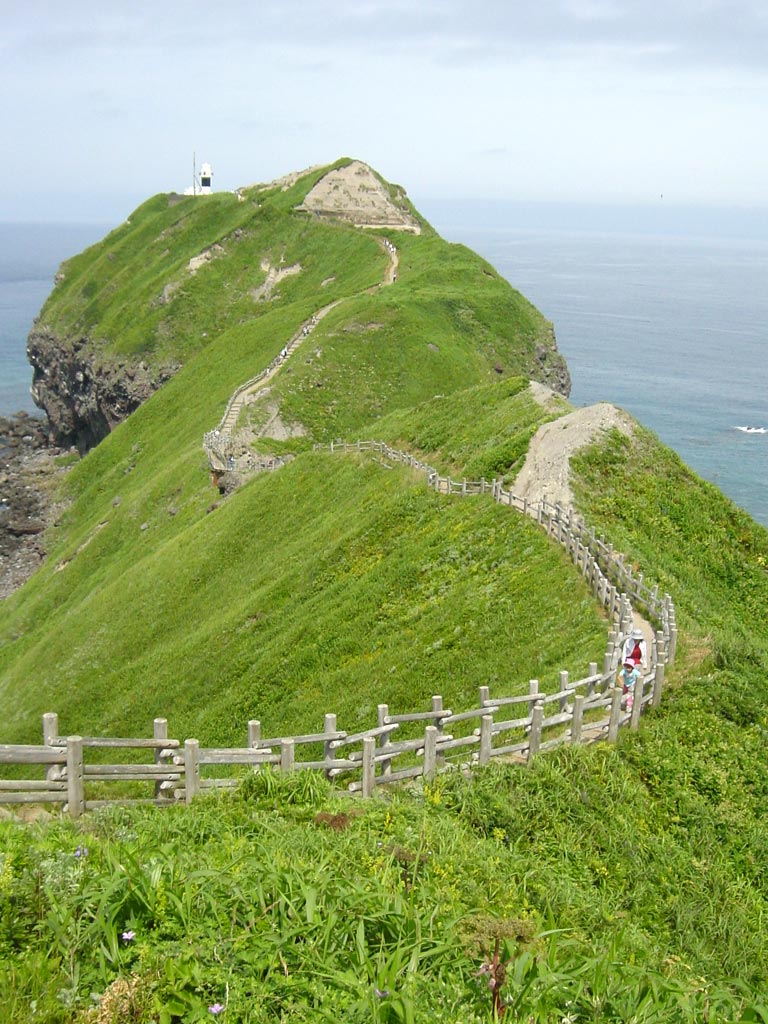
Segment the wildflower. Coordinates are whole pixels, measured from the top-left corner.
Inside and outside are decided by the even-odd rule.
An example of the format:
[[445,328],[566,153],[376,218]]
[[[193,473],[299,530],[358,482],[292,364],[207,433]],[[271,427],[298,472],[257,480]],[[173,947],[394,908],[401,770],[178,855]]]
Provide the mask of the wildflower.
[[226,1007],[222,1003],[216,1002],[208,1007],[209,1012],[214,1015],[218,1015],[224,1011]]
[[388,997],[390,993],[388,989],[384,989],[382,990],[377,987],[375,987],[374,991],[377,998],[382,999]]
[[135,937],[135,932],[132,930],[127,930],[122,932],[122,939],[127,942],[131,942]]
[[82,846],[78,845],[74,852],[74,856],[79,859],[79,858],[83,858],[88,856],[88,851],[87,847]]

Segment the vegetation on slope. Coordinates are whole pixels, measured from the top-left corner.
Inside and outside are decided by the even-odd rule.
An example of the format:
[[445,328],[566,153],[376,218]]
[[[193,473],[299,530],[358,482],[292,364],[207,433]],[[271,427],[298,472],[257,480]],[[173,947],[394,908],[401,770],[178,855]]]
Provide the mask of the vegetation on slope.
[[[169,717],[172,733],[217,743],[241,742],[249,717],[262,719],[271,731],[307,731],[332,710],[350,731],[370,722],[380,701],[402,710],[424,707],[435,692],[457,708],[472,706],[480,684],[517,691],[532,677],[553,678],[561,667],[580,675],[604,650],[605,626],[578,572],[530,521],[484,499],[450,499],[427,490],[422,475],[322,453],[305,453],[277,473],[260,475],[209,513],[211,494],[199,451],[179,460],[152,432],[152,413],[176,390],[174,381],[73,470],[68,486],[78,494],[44,569],[7,604],[0,653],[8,712],[5,736],[30,741],[39,734],[39,714],[56,709],[64,731],[144,733],[153,715]],[[521,424],[523,439],[545,414],[517,384],[481,388],[473,394],[479,422]],[[429,413],[417,409],[414,430]],[[145,437],[146,448],[130,439]]]
[[[268,774],[248,779],[241,795],[171,812],[113,811],[33,830],[5,822],[0,953],[6,965],[4,999],[11,1021],[27,1020],[32,1000],[42,1021],[82,1023],[90,991],[105,993],[103,1013],[127,985],[130,1011],[104,1020],[163,1021],[211,1019],[217,1006],[229,1021],[490,1020],[493,1012],[487,972],[497,935],[510,967],[496,994],[513,1018],[541,1021],[766,1021],[766,808],[764,622],[739,615],[744,600],[765,600],[766,533],[643,431],[631,442],[613,434],[578,459],[579,500],[617,546],[638,554],[642,569],[675,592],[682,635],[663,706],[614,748],[565,749],[539,758],[530,770],[501,766],[366,803],[350,803],[305,776],[281,782]],[[476,499],[440,499],[397,470],[349,457],[306,453],[284,471],[255,480],[209,515],[186,510],[169,517],[163,491],[150,529],[110,538],[111,522],[58,575],[36,579],[11,602],[9,625],[30,631],[3,649],[21,652],[18,680],[33,678],[60,627],[67,636],[53,654],[65,664],[77,623],[103,673],[112,652],[111,721],[118,733],[154,713],[154,690],[195,678],[210,701],[210,714],[176,690],[179,718],[223,739],[269,703],[281,727],[305,726],[308,707],[354,715],[382,684],[419,705],[434,690],[460,696],[465,674],[475,684],[540,650],[559,668],[557,643],[594,642],[601,628],[559,555],[529,523]],[[511,383],[440,399],[376,425],[376,432],[399,444],[430,440],[429,461],[460,470],[475,458],[503,468],[504,437],[529,431],[536,406]],[[137,468],[119,477],[128,497],[113,509],[113,492],[85,474],[82,463],[81,501],[117,517],[132,502],[149,501]],[[98,725],[106,701],[82,674],[89,700],[67,705],[67,713]],[[539,620],[537,599],[553,609],[546,634],[528,638],[525,623]],[[81,578],[69,591],[49,592],[72,568]],[[262,677],[251,671],[262,656],[275,668]],[[506,597],[508,619],[493,620],[493,607]],[[197,656],[184,660],[198,630],[202,637]],[[33,627],[41,614],[53,616],[48,630]],[[664,508],[679,529],[659,523]],[[528,660],[521,678],[542,668]],[[569,614],[567,633],[552,627]],[[219,598],[231,596],[231,618]]]
[[[248,189],[242,199],[223,193],[200,198],[159,195],[147,201],[105,239],[64,264],[60,280],[41,312],[35,333],[51,332],[63,347],[84,346],[101,363],[143,360],[151,365],[184,364],[206,348],[216,345],[220,359],[227,350],[221,335],[231,330],[245,336],[263,334],[262,320],[273,321],[275,307],[291,307],[290,322],[271,322],[274,356],[293,332],[318,308],[343,298],[357,303],[335,315],[335,329],[354,333],[361,317],[374,314],[381,322],[374,354],[368,346],[330,344],[324,371],[333,375],[338,360],[347,374],[346,386],[369,371],[383,387],[391,380],[376,363],[384,354],[407,361],[439,336],[443,361],[468,382],[485,380],[498,362],[500,370],[537,375],[563,367],[548,324],[538,312],[481,259],[463,247],[446,244],[421,220],[421,235],[395,232],[401,256],[397,288],[377,293],[388,259],[380,240],[385,231],[365,231],[341,222],[332,222],[295,210],[327,167],[302,176],[291,188]],[[271,271],[295,268],[298,272],[281,279],[270,296],[259,295]],[[417,398],[425,398],[425,377],[418,367],[406,377]],[[230,390],[262,368],[255,362],[243,379],[232,372]],[[432,358],[429,372],[446,374],[439,359]],[[360,365],[351,367],[346,363],[355,348]],[[333,396],[340,402],[347,387]]]

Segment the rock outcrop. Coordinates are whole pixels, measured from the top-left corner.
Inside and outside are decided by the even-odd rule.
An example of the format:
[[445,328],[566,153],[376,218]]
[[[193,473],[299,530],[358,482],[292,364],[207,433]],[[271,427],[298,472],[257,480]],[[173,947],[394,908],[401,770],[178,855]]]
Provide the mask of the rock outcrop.
[[550,330],[549,344],[540,343],[536,346],[534,355],[536,366],[529,371],[531,379],[543,383],[554,391],[566,397],[570,396],[571,384],[570,374],[565,359],[558,349],[553,326]]
[[337,219],[363,227],[388,228],[420,234],[421,226],[411,213],[402,193],[394,187],[390,190],[373,171],[369,166],[359,161],[353,161],[347,165],[333,169],[323,176],[308,193],[303,203],[296,209],[313,213],[317,216]]
[[28,338],[27,357],[33,368],[32,396],[35,402],[47,414],[52,442],[63,447],[75,446],[83,453],[95,445],[173,375],[179,366],[172,364],[154,370],[142,361],[136,363],[100,357],[85,338],[74,341],[65,341],[42,329],[33,328]]
[[44,532],[60,511],[54,495],[58,478],[67,471],[67,463],[58,462],[64,451],[48,446],[46,423],[23,412],[11,418],[0,417],[0,600],[5,599],[38,569],[45,555]]

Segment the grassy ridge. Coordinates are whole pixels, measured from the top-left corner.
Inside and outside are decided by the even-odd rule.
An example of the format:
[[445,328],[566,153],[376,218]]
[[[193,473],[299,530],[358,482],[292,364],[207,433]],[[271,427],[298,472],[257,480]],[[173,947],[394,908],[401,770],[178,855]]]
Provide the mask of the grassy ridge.
[[[89,990],[102,992],[118,977],[137,977],[132,1021],[207,1019],[218,1002],[232,1021],[356,1019],[469,1021],[491,1019],[490,994],[476,979],[498,933],[511,970],[499,993],[512,1012],[533,1021],[765,1021],[766,861],[765,664],[759,660],[764,623],[739,614],[743,598],[763,596],[766,534],[642,430],[631,443],[613,434],[575,461],[579,500],[617,546],[640,553],[640,566],[674,591],[683,633],[662,707],[614,748],[565,749],[539,758],[529,772],[501,766],[360,807],[360,815],[306,776],[280,783],[265,775],[247,784],[241,796],[165,817],[118,811],[34,833],[5,824],[0,954],[12,968],[3,975],[10,1021],[23,1021],[33,997],[44,1021],[81,1023]],[[492,681],[523,657],[522,676],[543,674],[539,651],[551,657],[603,636],[593,608],[556,549],[529,523],[488,502],[440,499],[396,470],[348,457],[306,453],[280,473],[257,480],[180,533],[143,532],[152,550],[123,563],[123,575],[61,620],[29,641],[56,644],[54,659],[111,658],[126,669],[105,678],[91,665],[89,700],[73,700],[65,712],[86,720],[105,690],[115,695],[113,726],[146,719],[173,663],[191,683],[175,701],[179,718],[223,742],[252,715],[288,726],[311,709],[316,725],[331,693],[345,727],[388,687],[391,701],[423,702],[436,690],[458,705],[465,682]],[[461,470],[474,458],[497,465],[543,411],[513,383],[436,400],[376,425],[389,440],[434,445],[430,461]],[[106,526],[62,574],[83,560],[83,590],[106,557],[95,550]],[[120,634],[109,613],[120,601],[138,635]],[[672,535],[659,528],[660,492],[674,505]],[[550,628],[570,614],[568,629],[532,633],[545,608]],[[35,581],[16,598],[34,621]],[[219,544],[205,548],[196,542],[218,520]],[[87,644],[71,644],[85,621]]]
[[[377,240],[381,234],[293,212],[327,167],[301,177],[290,189],[246,190],[242,203],[232,194],[215,194],[202,198],[158,195],[147,201],[105,239],[63,265],[61,279],[41,312],[39,329],[54,332],[65,346],[87,344],[105,361],[143,358],[151,363],[185,363],[231,328],[251,328],[276,305],[296,305],[293,330],[320,306],[341,298],[357,296],[381,283],[388,258]],[[471,339],[483,362],[500,361],[508,372],[541,371],[534,356],[538,344],[560,365],[549,327],[538,312],[481,259],[463,247],[445,244],[421,218],[422,235],[395,232],[402,257],[397,292],[386,316],[399,341],[408,344],[420,333],[425,345],[447,330],[449,338]],[[300,266],[301,272],[280,281],[270,299],[257,301],[253,293],[267,278],[266,265],[279,269]],[[211,258],[190,273],[189,261],[205,252]],[[443,345],[443,356],[450,355],[450,343]],[[469,362],[476,380],[479,365]],[[241,382],[232,377],[231,389]]]
[[[276,474],[264,475],[180,533],[162,503],[144,531],[124,501],[84,549],[46,583],[26,588],[11,628],[24,634],[4,646],[5,691],[12,706],[25,708],[12,716],[17,737],[36,735],[39,713],[54,707],[63,715],[62,729],[93,732],[108,725],[119,732],[145,730],[152,715],[168,715],[173,730],[221,743],[241,740],[248,717],[270,722],[270,731],[304,730],[334,710],[349,730],[371,721],[378,701],[403,709],[427,704],[432,693],[442,692],[449,703],[470,707],[480,685],[521,686],[532,676],[552,676],[562,667],[581,674],[602,649],[606,630],[576,571],[532,524],[486,500],[441,499],[405,473],[336,456],[306,454]],[[34,696],[21,697],[31,677],[35,678]]]

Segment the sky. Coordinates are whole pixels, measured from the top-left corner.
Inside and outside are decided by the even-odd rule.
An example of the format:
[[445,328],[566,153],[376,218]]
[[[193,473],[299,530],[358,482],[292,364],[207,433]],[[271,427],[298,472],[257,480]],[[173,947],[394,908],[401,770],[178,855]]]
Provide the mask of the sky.
[[728,208],[768,212],[768,3],[761,0],[342,0],[24,0],[0,0],[0,73],[4,166],[0,221],[120,222],[148,196],[189,186],[194,158],[212,163],[215,189],[232,189],[347,156],[363,159],[390,181],[403,185],[418,208],[448,208],[463,201],[601,206]]

